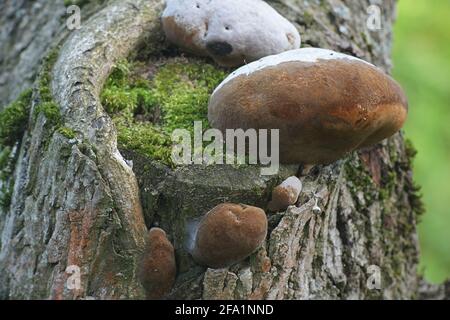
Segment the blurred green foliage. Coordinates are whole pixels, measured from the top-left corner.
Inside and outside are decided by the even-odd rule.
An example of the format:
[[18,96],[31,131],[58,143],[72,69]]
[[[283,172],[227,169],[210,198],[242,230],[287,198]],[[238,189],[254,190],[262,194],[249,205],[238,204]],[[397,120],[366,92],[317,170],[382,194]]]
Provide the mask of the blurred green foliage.
[[421,249],[421,270],[429,281],[439,283],[450,277],[450,0],[400,0],[398,4],[398,20],[395,27],[394,48],[393,52],[394,62],[393,76],[403,85],[409,98],[410,108],[409,118],[406,127],[406,136],[412,140],[418,152],[415,162],[415,180],[421,185],[427,212],[421,218],[419,230]]

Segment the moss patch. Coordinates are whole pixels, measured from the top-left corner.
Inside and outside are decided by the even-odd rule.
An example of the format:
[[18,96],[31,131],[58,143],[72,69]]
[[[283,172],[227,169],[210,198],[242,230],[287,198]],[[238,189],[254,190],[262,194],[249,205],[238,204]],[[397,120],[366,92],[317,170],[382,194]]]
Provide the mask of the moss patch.
[[[354,158],[349,158],[344,167],[346,173],[348,177],[348,186],[352,194],[357,195],[358,191],[362,191],[364,196],[365,201],[370,204],[379,199],[379,193],[377,189],[378,188],[374,188],[374,182],[371,176],[364,167],[358,159]],[[364,210],[366,206],[362,207],[357,202],[357,210]]]
[[44,59],[43,66],[39,76],[38,83],[38,90],[40,99],[40,103],[34,108],[33,114],[35,121],[41,113],[44,114],[48,121],[49,126],[54,128],[56,130],[61,126],[62,120],[59,107],[54,100],[52,95],[51,88],[51,74],[53,67],[56,62],[58,55],[59,50],[55,49],[50,52],[48,56]]
[[60,108],[54,100],[52,95],[51,84],[51,75],[53,67],[58,57],[59,52],[58,47],[50,52],[48,56],[44,59],[43,66],[38,79],[38,89],[40,100],[39,104],[34,109],[33,115],[35,121],[41,113],[46,117],[47,121],[46,126],[49,131],[48,138],[56,131],[58,132],[68,139],[72,139],[76,137],[75,132],[70,128],[63,126],[63,120],[60,112]]
[[58,130],[59,133],[65,137],[70,140],[71,139],[75,139],[76,137],[76,132],[71,129],[67,127],[60,127]]
[[[421,187],[415,183],[415,182],[412,178],[406,185],[406,191],[409,197],[409,201],[411,205],[414,212],[420,221],[421,216],[426,213],[426,208],[422,198],[423,198],[421,191]],[[413,168],[413,163],[414,159],[417,154],[417,151],[414,146],[411,140],[407,139],[405,141],[405,151],[407,158],[407,165],[409,168]]]
[[0,114],[0,146],[14,146],[18,140],[22,137],[28,123],[32,93],[31,89],[26,91],[22,93],[16,101],[12,103],[3,110]]
[[32,90],[25,90],[18,98],[18,99],[6,107],[0,114],[0,197],[0,206],[6,208],[10,206],[14,182],[12,176],[14,169],[14,165],[16,161],[17,153],[12,150],[17,146],[22,137],[25,130],[28,124],[32,94]]
[[54,49],[46,56],[43,62],[42,66],[43,66],[38,80],[40,97],[43,102],[52,102],[53,98],[51,92],[51,73],[54,65],[58,57],[59,51],[58,49]]
[[102,103],[106,110],[112,117],[118,130],[118,142],[120,148],[132,150],[155,160],[171,165],[171,134],[174,129],[185,129],[193,132],[193,121],[202,121],[204,130],[209,128],[207,120],[207,107],[209,98],[214,89],[226,77],[227,72],[201,60],[182,58],[172,58],[162,61],[154,61],[151,68],[142,63],[137,62],[131,63],[124,61],[120,62],[110,76],[101,95]]
[[14,186],[14,182],[12,178],[12,172],[13,174],[15,160],[12,152],[12,148],[8,146],[4,147],[5,146],[0,146],[0,187],[1,185],[0,192],[0,207],[5,208],[9,207],[11,201],[12,195],[12,191]]
[[59,108],[57,104],[52,101],[50,102],[45,102],[40,104],[36,106],[34,116],[35,114],[35,118],[41,113],[43,113],[49,122],[52,126],[59,126],[61,123],[61,117]]
[[115,122],[119,133],[118,138],[118,143],[121,148],[137,151],[141,154],[152,158],[152,159],[161,161],[166,164],[170,164],[171,150],[171,143],[170,136],[158,126],[149,125],[145,123],[135,122],[133,120],[116,117]]

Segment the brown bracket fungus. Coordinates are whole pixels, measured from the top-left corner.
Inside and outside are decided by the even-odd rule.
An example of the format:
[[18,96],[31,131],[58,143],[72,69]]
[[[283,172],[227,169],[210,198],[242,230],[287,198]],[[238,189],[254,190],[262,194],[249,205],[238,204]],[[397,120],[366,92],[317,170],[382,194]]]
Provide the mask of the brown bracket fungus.
[[213,268],[224,268],[245,259],[261,246],[266,238],[268,225],[265,212],[260,208],[238,204],[225,203],[217,206],[210,211],[205,215],[200,223],[196,236],[192,256],[197,263]]
[[163,28],[169,41],[193,53],[204,56],[210,56],[221,65],[229,67],[238,66],[248,62],[254,61],[262,57],[293,49],[299,48],[301,43],[300,35],[295,27],[268,4],[260,0],[168,0],[167,5],[162,17]]
[[273,212],[285,210],[291,205],[295,205],[297,201],[302,190],[302,183],[298,177],[292,176],[284,181],[272,191],[272,198],[268,205],[268,209]]
[[139,266],[139,278],[146,292],[147,299],[162,299],[170,292],[174,284],[176,276],[176,265],[174,249],[167,237],[165,231],[159,228],[152,228],[148,234],[147,245]]
[[286,164],[330,164],[356,149],[373,145],[399,131],[406,120],[408,107],[407,100],[400,86],[390,77],[376,67],[362,60],[329,50],[313,48],[303,48],[264,58],[241,68],[234,72],[216,89],[210,100],[208,118],[211,126],[224,132],[228,129],[280,129],[280,162]]

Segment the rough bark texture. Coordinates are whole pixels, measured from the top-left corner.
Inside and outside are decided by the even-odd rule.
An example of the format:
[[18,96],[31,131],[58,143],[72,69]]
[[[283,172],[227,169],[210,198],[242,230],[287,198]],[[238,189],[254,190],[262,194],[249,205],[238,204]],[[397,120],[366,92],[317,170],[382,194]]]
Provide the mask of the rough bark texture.
[[0,44],[0,108],[6,105],[19,95],[21,91],[30,87],[34,79],[41,59],[47,49],[54,41],[56,35],[62,28],[62,16],[64,12],[64,6],[62,1],[52,0],[39,0],[35,1],[23,0],[17,1],[2,1],[0,4]]
[[[177,282],[169,298],[208,299],[342,299],[439,297],[446,296],[443,288],[427,288],[417,275],[418,249],[416,227],[417,198],[412,180],[410,154],[401,133],[369,150],[361,151],[303,178],[305,186],[298,207],[292,207],[285,212],[269,216],[270,228],[266,245],[246,261],[227,269],[211,270],[195,265],[185,248],[187,226],[220,202],[231,201],[266,207],[272,187],[283,178],[296,173],[297,167],[283,167],[277,177],[261,177],[258,168],[192,167],[173,170],[127,150],[118,151],[114,126],[100,104],[98,95],[115,62],[142,50],[157,50],[161,37],[159,16],[164,4],[159,0],[110,1],[101,8],[93,2],[85,13],[82,29],[69,33],[61,27],[65,21],[57,14],[64,11],[62,1],[50,1],[7,1],[0,5],[1,43],[7,43],[0,53],[0,100],[8,102],[17,96],[19,89],[30,85],[45,50],[51,42],[58,50],[58,58],[52,70],[52,93],[60,109],[64,124],[76,132],[76,139],[68,139],[53,128],[42,113],[35,119],[31,115],[29,127],[19,145],[14,174],[13,200],[9,208],[0,208],[1,251],[0,256],[0,298],[38,298],[73,299],[94,297],[98,299],[143,298],[145,294],[136,278],[136,267],[144,246],[147,227],[157,224],[165,229],[175,246],[178,266]],[[394,0],[334,0],[318,1],[276,0],[268,2],[296,24],[302,34],[304,44],[333,49],[367,59],[389,72],[392,25],[395,15]],[[374,32],[366,30],[367,6],[378,3],[383,9],[382,30]],[[68,290],[66,266],[79,265],[82,273],[81,290]],[[371,264],[381,268],[381,290],[370,290],[367,285]],[[321,214],[312,213],[314,192],[320,195]],[[40,102],[39,90],[34,91],[32,109]],[[41,3],[38,16],[34,16],[32,3]],[[21,27],[22,15],[34,23]],[[123,156],[134,161],[133,170],[124,160]],[[15,32],[3,31],[3,24]],[[87,20],[88,12],[97,12]]]

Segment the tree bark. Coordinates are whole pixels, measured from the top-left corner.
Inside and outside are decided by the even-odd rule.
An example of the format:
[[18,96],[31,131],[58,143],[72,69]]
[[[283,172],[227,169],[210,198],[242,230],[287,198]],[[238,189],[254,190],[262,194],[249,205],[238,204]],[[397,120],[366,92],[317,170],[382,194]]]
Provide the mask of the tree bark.
[[[65,29],[63,1],[19,1],[2,3],[0,22],[14,32],[0,34],[0,42],[7,44],[1,52],[0,97],[5,104],[13,100],[24,87],[30,86],[37,69],[41,70],[35,83],[28,129],[17,146],[12,202],[8,208],[0,208],[1,251],[0,256],[0,298],[19,299],[140,299],[146,296],[136,277],[137,265],[144,247],[147,229],[156,223],[164,228],[175,245],[178,268],[177,281],[168,299],[404,299],[430,296],[443,288],[426,289],[417,273],[418,251],[416,224],[420,205],[412,179],[411,152],[400,133],[372,148],[355,153],[332,165],[324,167],[303,178],[304,187],[300,207],[292,207],[283,213],[269,216],[270,228],[266,245],[248,259],[228,269],[205,269],[195,264],[185,249],[187,225],[224,200],[266,207],[273,186],[282,179],[297,172],[297,166],[282,167],[279,176],[260,177],[258,168],[206,167],[198,166],[173,170],[127,150],[118,150],[115,127],[101,106],[99,94],[115,63],[142,50],[157,50],[162,37],[159,15],[163,7],[162,0],[113,1],[101,4],[93,0],[82,12],[82,29],[71,32]],[[326,0],[320,1],[272,0],[268,2],[297,26],[306,45],[333,49],[363,58],[389,72],[392,27],[395,17],[395,1]],[[76,139],[69,139],[59,133],[41,112],[35,120],[32,112],[40,102],[39,80],[45,70],[44,51],[51,44],[58,54],[51,72],[52,95],[60,110],[64,125],[76,132]],[[371,3],[382,7],[382,29],[374,32],[367,29],[367,9]],[[65,269],[73,264],[81,268],[81,287],[75,291],[67,287],[68,273]],[[368,284],[374,266],[380,270],[381,287],[373,290]],[[320,196],[321,214],[313,213],[314,193]],[[29,19],[32,23],[22,27],[22,19]],[[130,167],[124,158],[133,160],[134,166]]]

